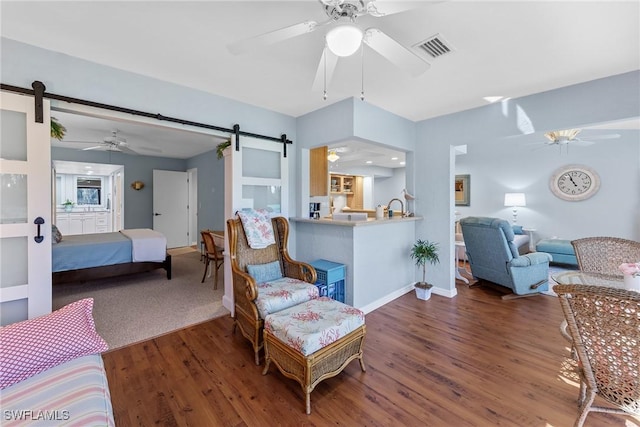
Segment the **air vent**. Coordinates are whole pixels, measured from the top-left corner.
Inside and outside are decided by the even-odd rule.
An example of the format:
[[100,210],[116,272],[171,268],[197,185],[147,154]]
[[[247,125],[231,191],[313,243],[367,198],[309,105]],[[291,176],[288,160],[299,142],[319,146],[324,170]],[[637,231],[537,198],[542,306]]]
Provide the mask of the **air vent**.
[[438,58],[446,54],[450,53],[454,50],[448,42],[441,36],[441,35],[437,34],[419,43],[414,46],[420,53],[429,55],[430,58]]

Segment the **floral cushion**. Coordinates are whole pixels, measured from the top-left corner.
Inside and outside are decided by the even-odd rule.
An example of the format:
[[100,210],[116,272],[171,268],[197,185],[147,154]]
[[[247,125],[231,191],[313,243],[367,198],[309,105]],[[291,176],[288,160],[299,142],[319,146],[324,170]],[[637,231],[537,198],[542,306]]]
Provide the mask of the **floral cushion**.
[[265,328],[280,340],[306,356],[311,354],[345,336],[365,323],[365,315],[361,310],[326,297],[321,297],[269,315],[265,319]]
[[258,292],[258,296],[255,301],[257,307],[261,317],[264,318],[268,315],[319,297],[318,288],[314,285],[300,280],[287,277],[284,277],[279,279],[257,284]]
[[272,222],[268,212],[264,209],[259,209],[257,210],[253,210],[239,211],[238,214],[242,223],[249,246],[254,249],[260,249],[265,248],[272,244],[275,244],[275,239]]

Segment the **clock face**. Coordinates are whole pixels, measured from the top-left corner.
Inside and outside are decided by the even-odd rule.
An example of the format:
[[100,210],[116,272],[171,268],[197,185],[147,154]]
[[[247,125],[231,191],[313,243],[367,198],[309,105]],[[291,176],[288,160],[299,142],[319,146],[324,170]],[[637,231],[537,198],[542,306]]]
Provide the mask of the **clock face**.
[[564,200],[575,201],[584,200],[592,196],[598,191],[600,183],[599,177],[595,171],[585,166],[577,165],[568,165],[560,168],[554,172],[549,183],[552,191],[556,196]]

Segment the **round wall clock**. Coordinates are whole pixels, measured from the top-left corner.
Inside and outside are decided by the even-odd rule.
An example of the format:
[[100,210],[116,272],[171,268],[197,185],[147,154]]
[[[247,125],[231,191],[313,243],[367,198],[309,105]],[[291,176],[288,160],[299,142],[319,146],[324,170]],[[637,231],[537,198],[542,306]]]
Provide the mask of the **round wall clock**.
[[564,200],[571,201],[578,201],[587,199],[594,195],[598,190],[600,186],[600,176],[592,169],[583,165],[566,165],[556,170],[552,175],[549,183],[551,191],[558,197]]

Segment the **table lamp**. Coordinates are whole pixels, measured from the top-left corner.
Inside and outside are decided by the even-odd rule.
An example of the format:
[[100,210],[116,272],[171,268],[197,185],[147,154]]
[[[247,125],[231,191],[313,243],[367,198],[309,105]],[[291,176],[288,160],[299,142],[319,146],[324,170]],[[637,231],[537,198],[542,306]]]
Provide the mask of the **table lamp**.
[[516,224],[517,220],[517,207],[522,207],[526,206],[526,199],[524,193],[505,193],[504,206],[512,207],[513,211],[513,224]]

